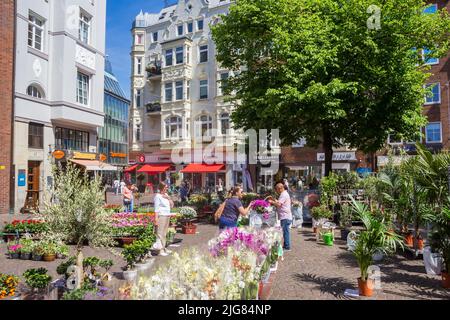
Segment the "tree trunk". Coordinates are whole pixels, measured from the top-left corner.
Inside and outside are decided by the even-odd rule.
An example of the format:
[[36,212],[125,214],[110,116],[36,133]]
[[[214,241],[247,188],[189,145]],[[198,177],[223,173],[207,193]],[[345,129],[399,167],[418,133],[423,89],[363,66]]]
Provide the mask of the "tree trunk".
[[325,176],[328,177],[332,171],[332,166],[333,146],[332,139],[330,131],[329,131],[327,127],[323,128],[323,147],[325,155]]
[[76,260],[77,268],[77,275],[76,275],[78,280],[76,283],[76,289],[80,289],[84,280],[83,261],[84,259],[83,254],[81,248],[77,248],[77,262]]

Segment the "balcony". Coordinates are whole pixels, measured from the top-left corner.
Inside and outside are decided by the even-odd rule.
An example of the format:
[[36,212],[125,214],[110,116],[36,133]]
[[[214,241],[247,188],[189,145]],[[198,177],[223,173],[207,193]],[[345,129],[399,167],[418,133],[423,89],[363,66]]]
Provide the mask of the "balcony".
[[157,80],[161,79],[162,74],[162,70],[161,68],[162,62],[160,61],[155,60],[154,62],[148,64],[146,68],[147,74],[147,78],[150,80]]
[[147,114],[152,113],[157,113],[161,112],[161,104],[158,102],[154,103],[150,103],[146,105],[146,112]]

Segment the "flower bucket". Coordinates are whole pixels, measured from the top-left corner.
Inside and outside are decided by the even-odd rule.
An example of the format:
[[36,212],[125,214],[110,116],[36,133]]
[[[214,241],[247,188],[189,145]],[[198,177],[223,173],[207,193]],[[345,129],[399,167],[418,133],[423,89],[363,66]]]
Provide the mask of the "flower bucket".
[[333,234],[331,233],[325,233],[322,235],[324,243],[329,246],[332,246],[333,244]]
[[183,224],[182,229],[183,234],[196,234],[196,230],[197,226],[195,225],[184,225]]

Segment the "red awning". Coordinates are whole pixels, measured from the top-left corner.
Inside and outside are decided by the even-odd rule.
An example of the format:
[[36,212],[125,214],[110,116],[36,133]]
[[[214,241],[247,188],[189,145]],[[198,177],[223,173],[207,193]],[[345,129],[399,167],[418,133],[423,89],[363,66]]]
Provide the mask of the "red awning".
[[180,172],[184,173],[215,173],[225,169],[225,165],[221,164],[215,164],[211,165],[205,164],[190,164]]
[[145,165],[137,172],[143,173],[147,173],[154,174],[161,173],[165,172],[169,170],[171,166],[170,164],[153,164],[151,165]]
[[137,164],[135,165],[134,165],[124,170],[124,172],[132,172],[136,170],[136,169],[139,165]]

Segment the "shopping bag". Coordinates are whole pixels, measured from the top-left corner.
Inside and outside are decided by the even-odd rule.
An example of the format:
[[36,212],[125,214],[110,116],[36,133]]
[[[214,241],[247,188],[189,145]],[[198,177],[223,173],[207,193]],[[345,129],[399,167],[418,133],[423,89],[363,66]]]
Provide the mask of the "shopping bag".
[[223,213],[226,203],[226,201],[224,201],[218,208],[215,213],[214,215],[215,219],[215,220],[217,223]]
[[158,251],[162,250],[163,248],[162,242],[159,237],[157,237],[155,242],[152,247],[153,250]]

